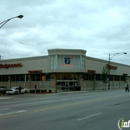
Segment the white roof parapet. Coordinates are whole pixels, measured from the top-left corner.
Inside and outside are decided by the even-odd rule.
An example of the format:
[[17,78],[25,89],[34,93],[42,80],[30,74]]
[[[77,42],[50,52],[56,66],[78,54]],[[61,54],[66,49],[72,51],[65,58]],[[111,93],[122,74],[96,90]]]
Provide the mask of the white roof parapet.
[[82,55],[86,56],[86,50],[80,49],[48,49],[49,56],[50,55]]

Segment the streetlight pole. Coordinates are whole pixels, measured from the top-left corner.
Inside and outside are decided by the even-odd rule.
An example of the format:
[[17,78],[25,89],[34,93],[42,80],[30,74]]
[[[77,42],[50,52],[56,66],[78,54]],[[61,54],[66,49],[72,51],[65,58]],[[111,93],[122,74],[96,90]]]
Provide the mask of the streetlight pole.
[[108,78],[109,76],[108,85],[108,89],[110,89],[110,69],[111,69],[110,65],[111,63],[110,62],[111,58],[115,56],[115,55],[122,54],[128,54],[125,52],[121,52],[123,53],[116,53],[110,54],[109,52],[109,56],[108,69]]
[[[6,20],[0,23],[0,29],[9,21],[13,19],[18,18],[22,19],[23,17],[23,15],[19,15],[14,17],[13,17]],[[9,79],[9,85],[11,88],[11,77],[9,77],[8,81]],[[1,54],[0,56],[0,61],[1,59]]]
[[[13,17],[6,20],[0,23],[1,27],[0,25],[0,29],[1,28],[9,21],[15,18],[19,18],[22,19],[23,17],[23,15],[20,15]],[[1,24],[2,24],[3,25],[1,25]]]

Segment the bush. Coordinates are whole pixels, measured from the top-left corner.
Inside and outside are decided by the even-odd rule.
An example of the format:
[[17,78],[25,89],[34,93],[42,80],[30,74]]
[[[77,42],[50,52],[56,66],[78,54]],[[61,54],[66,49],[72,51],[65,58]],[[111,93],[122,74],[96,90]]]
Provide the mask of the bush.
[[51,93],[53,91],[49,89],[49,93]]
[[36,93],[39,93],[40,91],[41,90],[36,90]]
[[42,93],[46,92],[44,91],[46,90],[41,90]]
[[35,93],[35,90],[30,90],[30,93]]

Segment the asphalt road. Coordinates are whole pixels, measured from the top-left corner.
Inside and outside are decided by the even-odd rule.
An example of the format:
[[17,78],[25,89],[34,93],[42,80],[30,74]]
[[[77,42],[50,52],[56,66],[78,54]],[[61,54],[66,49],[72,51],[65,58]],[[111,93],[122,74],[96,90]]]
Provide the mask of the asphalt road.
[[[126,121],[130,120],[130,93],[128,92],[124,92],[124,90],[109,90],[105,91],[91,92],[69,93],[51,94],[44,95],[40,94],[23,94],[19,95],[5,96],[8,98],[5,100],[0,100],[0,130],[119,130],[119,129],[117,125],[119,120],[122,118]],[[127,128],[122,128],[122,130],[129,129]]]

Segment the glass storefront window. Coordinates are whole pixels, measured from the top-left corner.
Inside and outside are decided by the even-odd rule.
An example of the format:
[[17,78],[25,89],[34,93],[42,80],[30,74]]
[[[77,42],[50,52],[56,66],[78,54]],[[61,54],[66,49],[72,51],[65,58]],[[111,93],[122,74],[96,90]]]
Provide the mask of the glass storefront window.
[[51,66],[50,66],[52,70],[55,69],[57,69],[57,55],[53,55],[51,56],[50,57],[50,61],[51,65],[50,63]]
[[101,79],[101,74],[96,74],[96,81],[100,81]]
[[20,81],[20,75],[16,75],[16,81]]
[[85,68],[85,56],[81,55],[51,55],[50,57],[50,61],[51,65],[50,66],[52,70],[58,69],[61,70],[84,70]]
[[21,81],[25,81],[25,75],[23,75],[25,74],[21,75]]
[[15,81],[15,75],[11,75],[10,78],[11,76],[11,81]]
[[41,74],[36,74],[36,81],[41,81]]
[[35,74],[32,74],[31,77],[31,81],[35,81]]
[[47,73],[45,74],[46,78],[46,81],[51,81],[51,74]]
[[86,73],[88,74],[84,74],[83,78],[84,76],[84,80],[90,80],[90,81],[94,80],[94,74]]
[[30,74],[32,75],[27,74],[15,75],[1,75],[0,78],[0,82],[7,82],[8,81],[8,77],[10,77],[10,81],[14,82],[17,81],[17,82],[20,81],[29,81],[31,76],[31,81],[51,81],[51,74],[49,73],[45,73],[43,74]]
[[30,79],[29,80],[29,75],[27,74],[26,73],[25,78],[26,80],[24,81],[29,81]]
[[8,76],[6,75],[1,75],[0,78],[0,82],[7,82],[8,80]]

